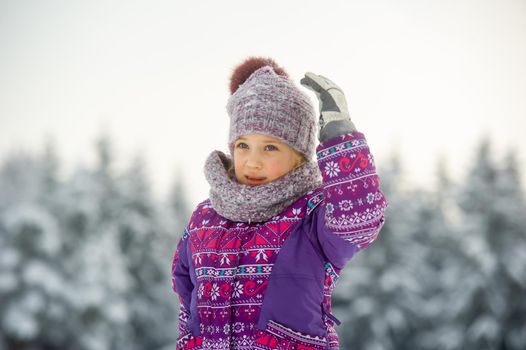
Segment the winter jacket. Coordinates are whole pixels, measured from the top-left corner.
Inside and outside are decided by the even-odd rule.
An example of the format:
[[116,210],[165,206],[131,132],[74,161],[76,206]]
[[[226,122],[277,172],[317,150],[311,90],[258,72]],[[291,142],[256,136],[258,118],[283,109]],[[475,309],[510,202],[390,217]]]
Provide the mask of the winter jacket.
[[179,296],[180,305],[178,349],[339,349],[338,338],[333,327],[340,322],[331,314],[331,295],[341,270],[354,255],[374,241],[384,223],[384,212],[388,204],[381,190],[373,159],[363,134],[356,131],[322,142],[317,149],[317,159],[323,179],[322,186],[304,195],[278,215],[263,223],[232,222],[216,213],[208,199],[199,204],[193,213],[176,250],[172,266],[172,287]]

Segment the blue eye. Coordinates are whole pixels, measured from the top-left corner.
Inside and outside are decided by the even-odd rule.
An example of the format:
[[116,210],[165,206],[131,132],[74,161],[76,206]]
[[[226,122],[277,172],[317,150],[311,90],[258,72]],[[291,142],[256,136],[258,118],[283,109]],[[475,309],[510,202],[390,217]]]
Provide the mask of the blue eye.
[[267,145],[265,148],[266,151],[275,151],[279,149],[276,146],[272,145]]

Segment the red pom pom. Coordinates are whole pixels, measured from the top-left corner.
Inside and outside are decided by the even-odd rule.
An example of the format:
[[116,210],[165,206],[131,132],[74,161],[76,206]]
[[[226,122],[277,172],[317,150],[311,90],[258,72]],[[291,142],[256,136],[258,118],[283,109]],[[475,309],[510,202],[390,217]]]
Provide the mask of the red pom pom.
[[284,69],[277,64],[274,60],[270,58],[258,57],[249,57],[235,68],[230,79],[230,89],[231,95],[237,90],[239,86],[245,82],[250,76],[253,72],[262,67],[267,66],[271,66],[276,74],[286,77],[288,77],[288,75]]

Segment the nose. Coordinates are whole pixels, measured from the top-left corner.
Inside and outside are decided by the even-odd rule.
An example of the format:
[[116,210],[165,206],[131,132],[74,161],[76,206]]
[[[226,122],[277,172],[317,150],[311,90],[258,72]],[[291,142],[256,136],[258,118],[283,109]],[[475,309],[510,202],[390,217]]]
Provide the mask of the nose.
[[255,169],[261,169],[262,167],[262,163],[261,158],[257,152],[251,152],[246,161],[246,165],[248,168]]

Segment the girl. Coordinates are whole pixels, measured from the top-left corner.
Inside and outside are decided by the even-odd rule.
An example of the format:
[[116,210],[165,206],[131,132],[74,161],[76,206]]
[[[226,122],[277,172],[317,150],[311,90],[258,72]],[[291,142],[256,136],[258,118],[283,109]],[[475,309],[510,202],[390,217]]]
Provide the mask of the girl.
[[[317,119],[309,97],[293,84],[284,70],[269,58],[249,58],[235,69],[231,78],[231,94],[227,106],[230,122],[229,141],[230,157],[219,151],[212,152],[205,163],[205,176],[210,185],[210,197],[196,207],[178,245],[172,265],[172,287],[179,296],[180,305],[178,349],[339,349],[338,338],[333,326],[340,323],[331,313],[331,295],[340,272],[352,256],[375,240],[384,222],[384,212],[387,206],[364,135],[356,130],[350,119],[344,95],[340,88],[324,77],[308,72],[300,83],[315,92],[319,100],[319,146],[315,149]],[[312,160],[316,150],[317,162]]]

